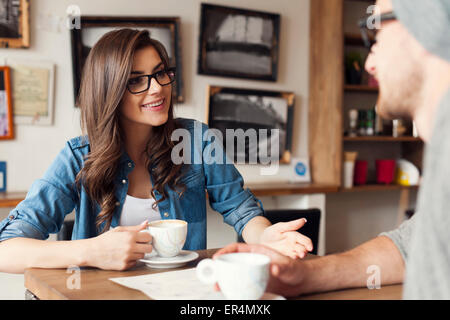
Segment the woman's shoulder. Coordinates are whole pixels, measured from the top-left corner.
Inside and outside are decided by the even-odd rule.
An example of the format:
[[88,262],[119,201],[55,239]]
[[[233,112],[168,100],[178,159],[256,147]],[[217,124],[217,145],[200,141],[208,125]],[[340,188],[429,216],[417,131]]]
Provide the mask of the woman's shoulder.
[[67,142],[69,146],[73,149],[77,149],[82,148],[89,147],[89,140],[87,136],[80,136],[72,138],[68,141]]
[[78,158],[83,159],[90,151],[90,145],[89,140],[87,136],[78,136],[66,141],[65,145],[62,151],[61,150],[62,154],[66,154],[72,156],[73,156],[78,159]]

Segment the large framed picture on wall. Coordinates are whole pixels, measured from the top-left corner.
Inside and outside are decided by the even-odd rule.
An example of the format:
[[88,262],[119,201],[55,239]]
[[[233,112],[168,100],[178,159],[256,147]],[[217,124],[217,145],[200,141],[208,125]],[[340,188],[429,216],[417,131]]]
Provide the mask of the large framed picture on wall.
[[74,94],[76,100],[79,92],[82,69],[90,50],[97,41],[106,33],[113,30],[123,28],[129,28],[141,30],[148,30],[151,37],[161,42],[164,46],[169,56],[171,67],[176,67],[176,80],[173,84],[174,88],[173,93],[174,102],[184,102],[184,93],[182,71],[182,59],[180,41],[180,19],[177,17],[136,17],[80,16],[80,29],[75,28],[71,29],[72,60],[73,68]]
[[201,15],[198,72],[200,74],[261,80],[276,81],[277,77],[280,25],[280,18],[279,14],[206,4],[202,3],[201,8]]
[[0,0],[0,48],[28,48],[30,44],[29,8],[29,0]]
[[276,160],[282,163],[289,163],[291,158],[295,93],[285,92],[243,89],[215,86],[208,86],[208,92],[206,121],[209,127],[219,130],[228,157],[237,163],[247,163],[252,164],[261,163],[266,164],[264,159]]

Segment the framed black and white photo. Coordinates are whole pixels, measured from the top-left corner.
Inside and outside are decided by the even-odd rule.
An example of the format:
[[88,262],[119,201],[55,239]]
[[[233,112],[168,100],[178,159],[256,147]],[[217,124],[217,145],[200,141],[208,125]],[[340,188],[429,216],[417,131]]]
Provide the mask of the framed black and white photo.
[[174,88],[173,93],[174,102],[184,102],[184,96],[183,89],[180,37],[180,19],[177,17],[108,17],[80,16],[80,29],[75,28],[71,29],[72,58],[73,66],[74,91],[75,99],[77,98],[80,86],[82,69],[85,61],[91,49],[98,40],[106,33],[113,30],[123,28],[129,28],[141,30],[148,30],[152,38],[161,42],[164,46],[169,56],[171,67],[176,67],[176,80],[173,84]]
[[198,69],[199,74],[251,79],[273,81],[277,80],[280,23],[279,14],[206,4],[202,3],[201,8],[201,16]]
[[3,65],[0,69],[0,138],[1,140],[14,138],[13,123],[13,117],[12,102],[10,77],[10,68]]
[[0,0],[0,48],[28,48],[30,44],[29,15],[29,0]]
[[267,164],[266,158],[279,160],[280,163],[289,163],[291,159],[294,106],[295,95],[291,92],[283,92],[260,90],[254,90],[231,88],[215,86],[209,86],[208,90],[209,94],[207,101],[207,122],[209,127],[220,131],[224,147],[229,158],[238,163],[242,162],[251,164],[260,163]]

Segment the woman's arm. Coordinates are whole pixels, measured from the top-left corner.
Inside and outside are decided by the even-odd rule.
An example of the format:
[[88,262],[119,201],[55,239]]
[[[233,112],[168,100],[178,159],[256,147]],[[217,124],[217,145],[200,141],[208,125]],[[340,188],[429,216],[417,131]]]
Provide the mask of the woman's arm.
[[249,221],[245,226],[242,232],[242,236],[246,243],[263,244],[272,248],[292,258],[304,258],[308,251],[313,251],[312,241],[307,237],[297,232],[307,221],[303,218],[287,222],[278,223],[274,225],[266,218],[262,216],[256,216]]
[[9,239],[0,243],[0,272],[17,273],[23,273],[25,269],[34,267],[39,268],[66,268],[72,265],[81,266],[91,266],[109,270],[125,270],[135,265],[138,260],[143,258],[145,254],[152,252],[152,245],[147,243],[151,240],[151,236],[145,232],[138,232],[146,228],[146,222],[140,225],[128,227],[118,227],[96,237],[88,239],[68,241],[49,241],[18,237]]
[[244,228],[242,232],[242,238],[243,238],[245,242],[250,244],[252,243],[257,244],[261,242],[261,236],[264,231],[266,228],[271,226],[272,225],[270,221],[266,218],[262,216],[256,216],[249,221]]
[[18,237],[6,240],[0,243],[0,271],[11,273],[23,273],[26,268],[36,267],[39,268],[65,268],[70,265],[85,266],[86,264],[85,258],[87,254],[86,250],[88,247],[87,242],[90,240],[62,241],[49,241]]

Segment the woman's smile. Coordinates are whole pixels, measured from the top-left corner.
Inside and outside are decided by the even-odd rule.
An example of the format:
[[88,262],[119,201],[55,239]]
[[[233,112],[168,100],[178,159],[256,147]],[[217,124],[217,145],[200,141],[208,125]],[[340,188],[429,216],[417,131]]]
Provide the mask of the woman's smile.
[[158,111],[163,110],[165,106],[165,98],[161,98],[161,99],[155,101],[142,104],[141,107],[143,110]]

